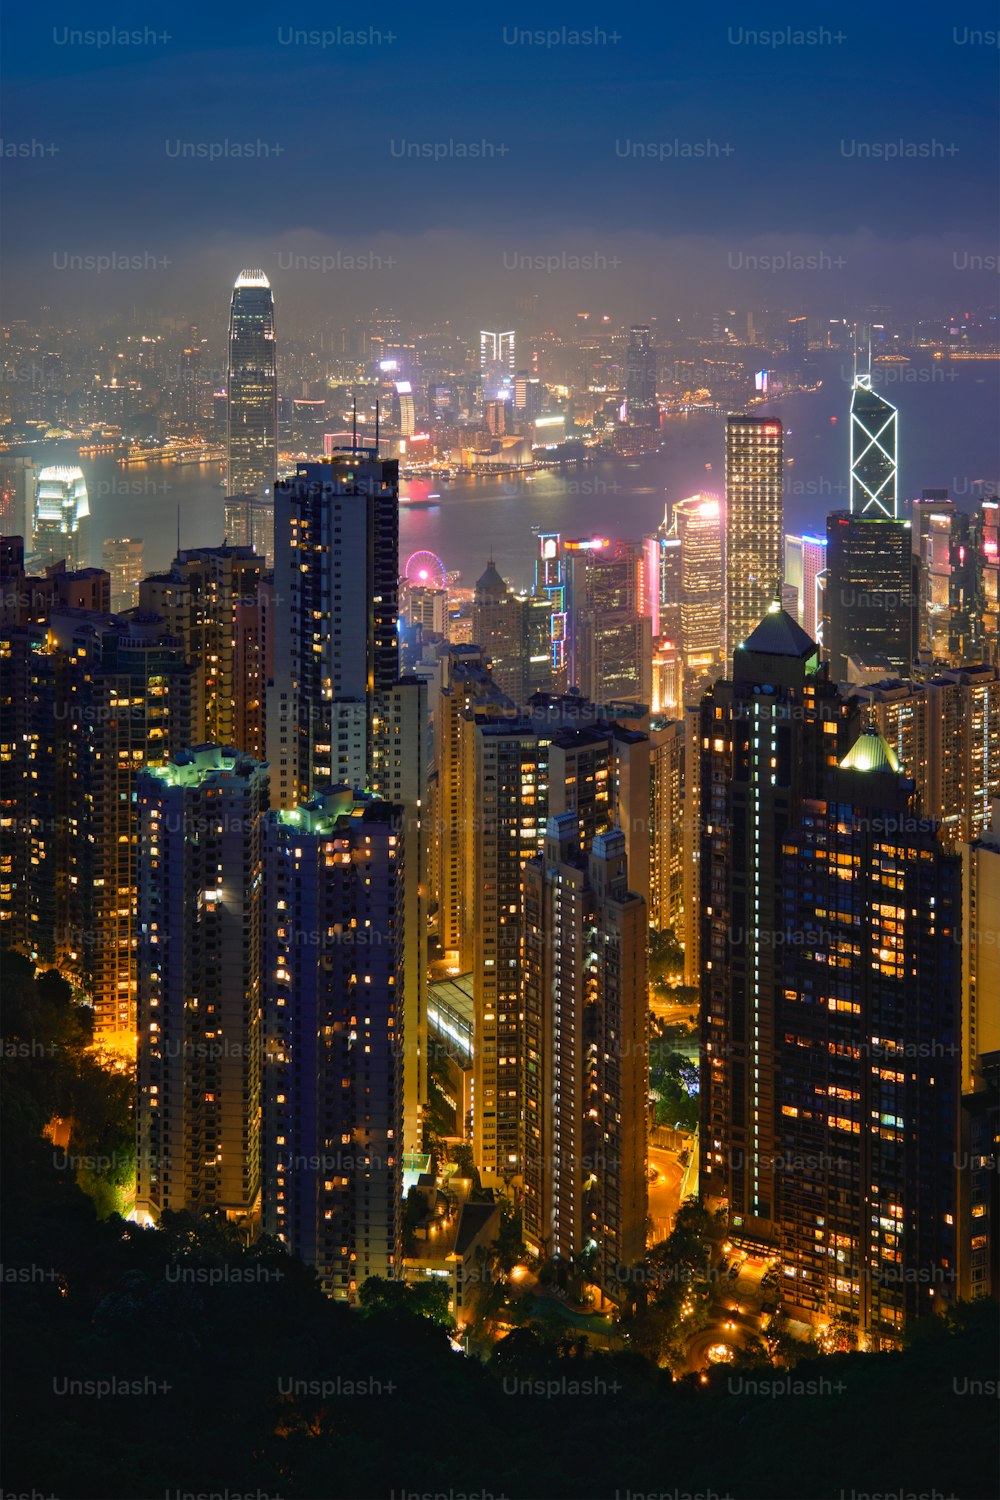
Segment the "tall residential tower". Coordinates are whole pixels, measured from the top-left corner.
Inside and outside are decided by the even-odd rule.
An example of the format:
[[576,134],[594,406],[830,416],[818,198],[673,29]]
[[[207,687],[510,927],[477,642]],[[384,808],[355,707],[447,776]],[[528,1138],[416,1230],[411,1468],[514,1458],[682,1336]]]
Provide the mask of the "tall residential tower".
[[276,485],[276,531],[274,641],[274,676],[267,693],[267,747],[272,770],[272,802],[289,809],[336,782],[364,788],[374,784],[378,706],[399,676],[398,615],[398,461],[379,459],[373,450],[338,452],[322,462],[299,464],[295,476]]
[[259,1211],[261,1186],[262,975],[263,872],[261,850],[262,815],[268,804],[267,765],[228,749],[205,745],[181,753],[167,764],[142,770],[136,780],[138,832],[138,1177],[136,1203],[138,1216],[156,1221],[164,1210],[223,1211],[233,1219],[255,1218]]

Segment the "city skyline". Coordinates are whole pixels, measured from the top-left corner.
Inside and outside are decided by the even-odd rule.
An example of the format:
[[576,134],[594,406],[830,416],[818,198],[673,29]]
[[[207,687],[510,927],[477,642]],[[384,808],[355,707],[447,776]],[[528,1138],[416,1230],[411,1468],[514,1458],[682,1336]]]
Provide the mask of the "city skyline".
[[843,3],[821,20],[686,11],[557,21],[389,6],[373,16],[198,11],[182,4],[138,18],[20,12],[5,19],[0,412],[0,1090],[3,1106],[4,1499],[330,1500],[982,1500],[998,1491],[995,1422],[1000,1246],[1000,313],[996,290],[1000,27],[980,1],[958,18]]

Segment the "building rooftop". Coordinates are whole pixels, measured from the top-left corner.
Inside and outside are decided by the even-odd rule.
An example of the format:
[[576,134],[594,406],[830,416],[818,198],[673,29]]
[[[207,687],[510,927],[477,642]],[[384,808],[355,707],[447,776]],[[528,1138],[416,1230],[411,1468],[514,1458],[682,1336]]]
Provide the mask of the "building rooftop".
[[173,760],[165,764],[145,766],[144,771],[170,786],[179,787],[197,787],[216,776],[236,776],[246,778],[259,769],[266,769],[267,762],[259,762],[251,756],[228,747],[206,744],[181,751]]
[[499,1209],[496,1203],[466,1202],[462,1208],[455,1240],[454,1253],[460,1257],[464,1257],[468,1250],[479,1236],[484,1232],[494,1217],[499,1218]]
[[862,730],[854,744],[839,764],[841,769],[868,772],[890,772],[898,775],[901,771],[900,763],[896,755],[878,730],[874,728],[867,728]]
[[508,598],[508,585],[499,573],[491,557],[485,570],[476,583],[475,588],[476,602],[502,602]]
[[805,630],[783,609],[774,606],[747,638],[737,649],[767,655],[803,658],[816,654],[818,647]]

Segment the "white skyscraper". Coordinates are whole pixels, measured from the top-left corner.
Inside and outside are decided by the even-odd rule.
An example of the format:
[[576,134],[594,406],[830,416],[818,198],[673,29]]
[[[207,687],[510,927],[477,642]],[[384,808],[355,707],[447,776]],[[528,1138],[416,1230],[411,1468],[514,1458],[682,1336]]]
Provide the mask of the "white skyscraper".
[[90,512],[87,488],[82,470],[78,467],[52,466],[39,471],[35,495],[33,545],[38,567],[44,567],[65,559],[68,570],[73,571],[87,565],[87,551]]

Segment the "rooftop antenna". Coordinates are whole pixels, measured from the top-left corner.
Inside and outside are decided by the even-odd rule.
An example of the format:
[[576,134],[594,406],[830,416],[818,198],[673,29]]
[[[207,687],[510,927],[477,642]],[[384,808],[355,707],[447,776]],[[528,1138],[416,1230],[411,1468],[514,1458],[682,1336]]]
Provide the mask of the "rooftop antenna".
[[357,409],[356,394],[352,394],[353,407],[352,422],[352,455],[356,457],[357,449]]
[[180,503],[177,506],[177,556],[180,557],[181,545],[181,540]]
[[378,458],[379,442],[380,414],[380,404],[377,397],[376,402],[375,427],[375,457]]

